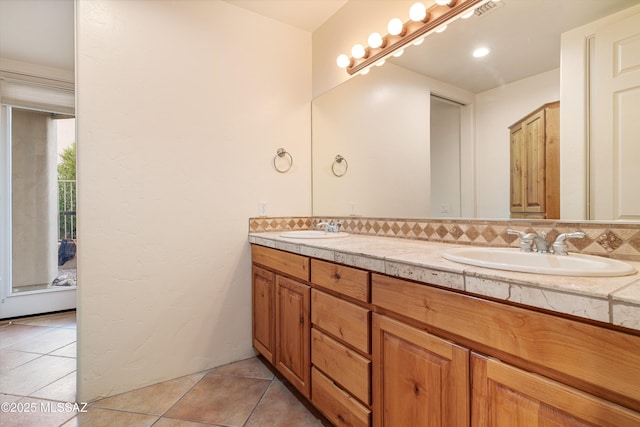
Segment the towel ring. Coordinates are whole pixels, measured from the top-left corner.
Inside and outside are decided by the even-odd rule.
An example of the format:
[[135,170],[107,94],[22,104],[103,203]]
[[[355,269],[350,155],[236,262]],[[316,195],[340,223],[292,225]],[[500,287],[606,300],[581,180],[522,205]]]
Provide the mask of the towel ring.
[[[337,154],[331,168],[332,169],[332,173],[337,177],[341,177],[345,175],[348,169],[348,163],[346,159],[342,156]],[[344,161],[344,171],[341,173],[337,173],[336,170],[336,165],[340,164]]]
[[[284,173],[288,172],[291,168],[293,164],[293,159],[291,154],[287,152],[284,148],[278,148],[277,152],[273,159],[273,165],[276,170],[280,173]],[[276,161],[278,157],[282,158],[286,156],[290,157],[289,158],[289,163],[288,167],[282,169],[277,166]]]

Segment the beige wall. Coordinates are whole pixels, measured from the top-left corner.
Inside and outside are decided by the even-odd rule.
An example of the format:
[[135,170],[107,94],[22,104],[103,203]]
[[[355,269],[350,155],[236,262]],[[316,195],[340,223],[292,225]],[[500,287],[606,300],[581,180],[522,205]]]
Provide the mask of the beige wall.
[[12,114],[12,287],[50,284],[57,274],[57,214],[56,141],[55,124],[50,114],[13,108]]
[[[310,153],[311,35],[220,1],[133,1],[77,0],[77,98],[79,211],[78,236],[78,401],[92,400],[252,356],[251,329],[250,254],[247,240],[248,218],[258,214],[258,201],[268,201],[267,215],[310,215]],[[278,147],[285,147],[296,161],[289,174],[276,173],[271,163]]]
[[560,97],[560,70],[556,69],[478,94],[476,98],[475,110],[476,138],[476,174],[477,218],[509,218],[510,173],[509,127],[532,111],[549,102],[558,101]]
[[[327,216],[346,216],[350,215],[394,217],[401,211],[405,217],[423,217],[429,212],[430,172],[430,81],[423,76],[392,64],[387,64],[373,73],[355,78],[314,100],[313,107],[313,201],[314,215]],[[349,165],[345,175],[339,178],[333,176],[332,163],[337,154],[344,156]],[[336,164],[336,172],[342,172],[341,166]],[[408,109],[410,114],[397,114]]]

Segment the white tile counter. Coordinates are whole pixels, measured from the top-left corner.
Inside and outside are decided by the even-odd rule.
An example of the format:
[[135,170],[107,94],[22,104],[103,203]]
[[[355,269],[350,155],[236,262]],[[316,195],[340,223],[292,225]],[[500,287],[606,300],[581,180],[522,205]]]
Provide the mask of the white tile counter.
[[[618,277],[581,277],[559,276],[514,272],[477,267],[450,261],[440,257],[443,251],[460,245],[413,240],[361,235],[351,235],[345,238],[327,239],[293,239],[280,237],[280,232],[249,233],[249,242],[298,254],[352,266],[376,272],[513,302],[621,326],[632,329],[640,330],[640,273]],[[627,262],[640,271],[640,262]]]

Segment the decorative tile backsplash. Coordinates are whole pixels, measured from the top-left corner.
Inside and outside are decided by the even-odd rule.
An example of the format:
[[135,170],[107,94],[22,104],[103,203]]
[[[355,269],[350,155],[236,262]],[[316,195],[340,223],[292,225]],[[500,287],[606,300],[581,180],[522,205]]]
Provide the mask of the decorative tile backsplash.
[[341,230],[354,234],[370,235],[482,246],[505,247],[519,247],[519,240],[517,236],[505,233],[508,228],[529,232],[547,232],[547,241],[553,241],[561,233],[583,231],[586,235],[584,239],[568,239],[569,251],[640,262],[640,224],[595,222],[589,221],[580,222],[549,220],[537,220],[533,221],[521,220],[504,221],[496,220],[476,220],[464,219],[438,220],[428,219],[424,220],[351,217],[259,217],[249,219],[249,232],[260,232],[290,230],[299,230],[316,228],[316,224],[322,221],[341,221]]

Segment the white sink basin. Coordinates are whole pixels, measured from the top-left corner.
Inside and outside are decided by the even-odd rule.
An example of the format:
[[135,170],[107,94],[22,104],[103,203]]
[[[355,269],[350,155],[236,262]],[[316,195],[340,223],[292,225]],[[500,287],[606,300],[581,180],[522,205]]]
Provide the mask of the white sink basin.
[[343,232],[326,232],[323,230],[294,230],[280,233],[280,237],[290,238],[297,239],[316,239],[339,238],[343,238],[349,236],[349,233]]
[[633,274],[637,271],[633,266],[621,261],[602,257],[578,254],[560,255],[523,252],[518,249],[502,248],[469,247],[452,249],[443,252],[442,256],[446,259],[453,261],[476,266],[504,270],[552,275],[577,276],[598,276],[602,277],[621,276]]

